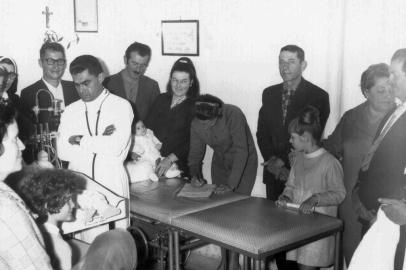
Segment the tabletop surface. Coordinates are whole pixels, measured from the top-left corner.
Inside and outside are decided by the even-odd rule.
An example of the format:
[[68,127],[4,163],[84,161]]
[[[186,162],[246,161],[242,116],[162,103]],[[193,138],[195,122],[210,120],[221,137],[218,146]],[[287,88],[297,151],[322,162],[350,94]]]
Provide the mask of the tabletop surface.
[[335,218],[319,214],[302,214],[295,210],[290,210],[276,207],[273,201],[262,198],[249,197],[251,198],[244,199],[175,218],[172,222],[173,226],[190,232],[213,241],[222,245],[256,258],[260,258],[278,251],[290,249],[303,244],[311,238],[318,237],[336,232],[340,230],[342,226],[342,221]]
[[243,195],[230,192],[222,195],[213,195],[208,198],[191,198],[177,197],[177,194],[184,185],[184,181],[181,179],[166,179],[156,182],[147,181],[141,182],[130,184],[130,212],[150,218],[171,225],[173,219],[180,216],[218,206],[224,204],[241,200],[248,198],[248,196]]

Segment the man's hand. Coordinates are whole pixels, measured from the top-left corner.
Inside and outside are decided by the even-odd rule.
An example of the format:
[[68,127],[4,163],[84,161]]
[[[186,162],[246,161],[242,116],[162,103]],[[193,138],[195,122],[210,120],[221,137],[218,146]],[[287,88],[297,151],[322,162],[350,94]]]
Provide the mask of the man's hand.
[[265,166],[266,166],[267,171],[268,171],[272,174],[277,178],[278,178],[281,171],[281,168],[285,165],[283,161],[279,158],[275,156],[274,156],[265,162],[260,165]]
[[377,200],[381,203],[381,207],[384,212],[389,219],[393,222],[399,225],[405,225],[406,223],[406,203],[402,200],[384,198],[380,198]]
[[290,171],[285,167],[282,167],[280,170],[279,176],[278,179],[283,182],[286,182],[288,179]]
[[200,187],[207,183],[208,182],[204,179],[197,176],[192,176],[191,179],[191,185],[195,187]]
[[275,202],[278,207],[286,207],[286,205],[287,203],[292,201],[290,197],[286,196],[285,194],[281,194],[276,202]]
[[223,194],[229,192],[233,191],[232,190],[231,187],[230,187],[227,185],[221,184],[215,188],[214,191],[215,194]]
[[300,206],[299,210],[304,213],[307,214],[309,214],[313,212],[315,207],[318,203],[318,199],[316,195],[315,197],[314,195],[304,201]]
[[114,125],[114,124],[107,126],[104,131],[102,135],[104,136],[108,136],[112,135],[115,131],[116,129]]
[[83,135],[71,135],[73,136],[69,137],[68,142],[72,145],[80,145],[81,137],[82,139]]

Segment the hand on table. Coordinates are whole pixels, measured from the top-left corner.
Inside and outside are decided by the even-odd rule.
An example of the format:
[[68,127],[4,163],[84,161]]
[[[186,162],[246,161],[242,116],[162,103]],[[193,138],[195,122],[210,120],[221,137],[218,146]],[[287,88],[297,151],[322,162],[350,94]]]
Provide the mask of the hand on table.
[[217,194],[223,194],[229,192],[233,191],[232,190],[228,185],[221,184],[215,188],[214,193]]
[[281,194],[276,202],[275,202],[278,207],[286,207],[286,205],[288,202],[292,202],[292,201],[289,197],[284,194]]
[[197,176],[192,176],[191,181],[191,185],[195,187],[200,187],[206,184],[207,182],[206,180]]
[[304,213],[307,214],[309,214],[313,212],[315,207],[318,205],[318,197],[313,195],[304,201],[300,206],[299,210]]

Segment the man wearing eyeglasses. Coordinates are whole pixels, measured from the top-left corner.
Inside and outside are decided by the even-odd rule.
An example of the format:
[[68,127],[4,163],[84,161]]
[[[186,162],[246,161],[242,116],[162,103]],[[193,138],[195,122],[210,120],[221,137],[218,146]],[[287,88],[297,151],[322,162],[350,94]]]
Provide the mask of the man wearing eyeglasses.
[[110,92],[128,100],[132,104],[134,115],[134,121],[144,120],[150,107],[157,96],[159,95],[160,91],[158,83],[154,80],[144,75],[149,63],[151,56],[151,50],[149,46],[138,42],[134,42],[126,50],[124,58],[125,68],[118,73],[106,78],[103,84]]
[[[50,131],[56,131],[58,127],[59,122],[60,112],[50,111],[46,109],[55,107],[52,102],[54,99],[61,100],[60,109],[63,110],[68,105],[79,99],[79,97],[72,81],[66,81],[61,79],[66,68],[66,57],[64,48],[61,44],[54,42],[45,42],[40,49],[40,58],[38,61],[43,73],[42,78],[33,84],[23,89],[21,93],[21,100],[22,104],[26,110],[32,112],[31,117],[32,127],[30,128],[31,132],[27,137],[32,136],[36,129],[35,124],[39,123],[42,124],[45,130],[45,124],[48,124]],[[32,148],[27,147],[24,153],[24,160],[29,163],[32,162],[35,155]]]

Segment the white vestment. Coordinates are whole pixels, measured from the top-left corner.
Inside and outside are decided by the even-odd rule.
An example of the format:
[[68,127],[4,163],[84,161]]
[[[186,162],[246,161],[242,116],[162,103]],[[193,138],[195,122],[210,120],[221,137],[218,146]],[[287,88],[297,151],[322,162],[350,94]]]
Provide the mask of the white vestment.
[[[133,119],[133,112],[131,106],[127,100],[110,93],[105,89],[94,101],[86,102],[79,100],[67,106],[61,117],[59,129],[59,137],[57,141],[57,149],[59,158],[69,162],[69,169],[83,173],[91,177],[94,169],[94,180],[105,186],[118,195],[129,198],[129,181],[123,163],[129,150],[131,142],[131,126]],[[72,135],[83,135],[79,144],[70,144],[68,140]],[[115,129],[112,135],[106,136],[102,135],[105,129],[110,125],[114,125]]]

